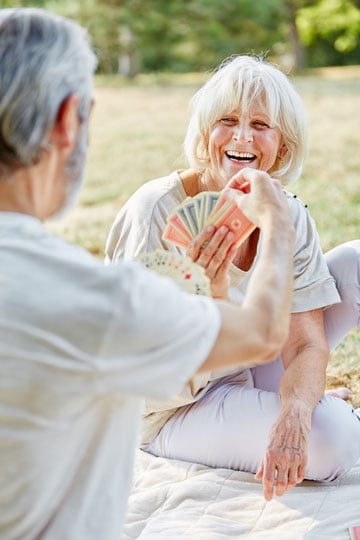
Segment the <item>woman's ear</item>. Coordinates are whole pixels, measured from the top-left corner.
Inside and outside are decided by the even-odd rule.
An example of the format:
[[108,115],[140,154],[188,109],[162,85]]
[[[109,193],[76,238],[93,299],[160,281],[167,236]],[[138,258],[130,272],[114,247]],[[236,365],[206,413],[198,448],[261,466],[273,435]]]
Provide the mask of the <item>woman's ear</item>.
[[277,156],[280,160],[283,159],[286,154],[288,150],[286,145],[284,144],[282,144],[278,151]]
[[78,107],[80,98],[78,94],[73,94],[64,99],[59,108],[55,123],[50,136],[50,142],[64,149],[71,148],[73,147],[76,141],[79,125]]

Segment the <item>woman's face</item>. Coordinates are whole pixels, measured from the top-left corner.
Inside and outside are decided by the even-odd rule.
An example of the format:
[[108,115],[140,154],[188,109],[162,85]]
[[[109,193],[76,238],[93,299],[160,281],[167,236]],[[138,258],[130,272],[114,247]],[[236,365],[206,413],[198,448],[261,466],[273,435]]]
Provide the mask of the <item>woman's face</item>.
[[271,125],[269,117],[261,103],[255,103],[249,111],[243,112],[239,108],[224,115],[211,127],[208,146],[211,165],[210,170],[213,180],[218,182],[221,189],[233,175],[245,167],[249,167],[269,172],[274,165],[277,159],[285,154],[286,150],[279,128]]

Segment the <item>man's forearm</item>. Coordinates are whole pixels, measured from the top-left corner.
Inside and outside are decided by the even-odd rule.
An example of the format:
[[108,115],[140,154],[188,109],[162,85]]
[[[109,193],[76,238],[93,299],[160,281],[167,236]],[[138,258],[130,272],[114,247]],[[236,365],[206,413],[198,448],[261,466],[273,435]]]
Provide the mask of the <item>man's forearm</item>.
[[[263,236],[260,254],[252,277],[247,290],[244,302],[241,306],[236,306],[223,302],[218,302],[222,317],[222,325],[218,339],[208,359],[202,367],[202,370],[220,367],[228,367],[238,364],[261,364],[272,360],[281,350],[287,338],[292,286],[293,266],[293,245],[294,235],[292,227],[281,230],[278,222],[269,218],[267,228]],[[218,362],[221,357],[221,366]]]
[[293,270],[293,249],[294,233],[292,227],[288,227],[286,221],[283,225],[269,219],[268,223],[263,227],[260,257],[249,282],[246,296],[242,308],[251,308],[258,313],[257,317],[265,332],[269,343],[283,339],[285,340],[287,334],[292,292]]

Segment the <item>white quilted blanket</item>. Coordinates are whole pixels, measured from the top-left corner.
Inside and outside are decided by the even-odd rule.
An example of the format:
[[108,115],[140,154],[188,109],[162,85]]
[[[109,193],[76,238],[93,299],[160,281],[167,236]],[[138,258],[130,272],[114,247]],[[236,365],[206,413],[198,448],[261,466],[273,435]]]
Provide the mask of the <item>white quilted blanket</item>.
[[360,523],[360,460],[355,468],[341,479],[330,485],[322,485],[311,482],[305,482],[279,498],[266,503],[262,495],[261,484],[250,474],[224,469],[214,469],[201,465],[160,458],[138,451],[134,487],[129,501],[124,540],[136,539],[143,540],[227,540],[231,539],[262,540],[350,540],[348,526]]

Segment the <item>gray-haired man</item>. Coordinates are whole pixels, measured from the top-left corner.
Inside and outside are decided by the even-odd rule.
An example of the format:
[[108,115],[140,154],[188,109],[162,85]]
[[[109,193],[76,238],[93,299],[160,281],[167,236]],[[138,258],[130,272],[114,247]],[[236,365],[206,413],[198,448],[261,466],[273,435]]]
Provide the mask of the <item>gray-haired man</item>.
[[278,183],[261,174],[251,178],[251,194],[239,198],[238,204],[263,231],[263,247],[243,305],[239,307],[187,294],[168,281],[133,263],[125,263],[120,267],[105,267],[86,252],[50,234],[42,225],[43,220],[60,212],[75,200],[80,186],[86,156],[88,119],[92,101],[92,80],[96,62],[83,29],[73,22],[36,9],[5,9],[0,11],[0,429],[0,535],[2,539],[103,540],[119,538],[129,487],[143,397],[166,398],[178,391],[196,371],[218,369],[244,363],[261,364],[269,361],[279,352],[287,338],[293,233],[286,202]]

